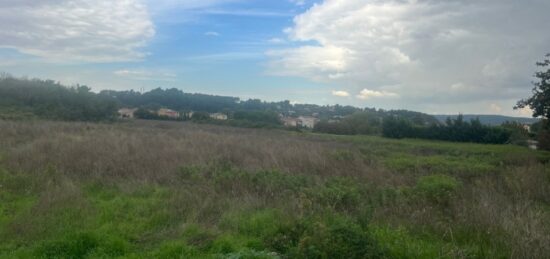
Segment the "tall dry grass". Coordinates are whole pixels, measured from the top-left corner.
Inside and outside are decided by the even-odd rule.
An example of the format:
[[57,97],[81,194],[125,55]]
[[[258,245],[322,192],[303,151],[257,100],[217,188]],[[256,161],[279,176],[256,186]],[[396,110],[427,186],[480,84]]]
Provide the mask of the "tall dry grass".
[[[405,227],[419,233],[433,233],[453,246],[444,257],[465,258],[471,256],[462,248],[473,238],[493,247],[505,247],[510,258],[550,258],[550,176],[547,164],[542,163],[533,156],[513,165],[502,161],[496,171],[473,176],[469,174],[451,174],[457,170],[451,168],[446,172],[406,172],[388,168],[383,158],[386,151],[377,145],[313,135],[274,130],[244,129],[176,122],[133,121],[114,124],[71,123],[42,121],[0,121],[0,165],[13,173],[35,180],[23,183],[12,191],[27,189],[39,193],[38,203],[33,206],[31,215],[51,215],[48,224],[64,224],[55,220],[57,211],[69,206],[79,208],[71,219],[85,218],[94,212],[82,189],[92,183],[116,187],[129,193],[146,185],[167,186],[173,191],[158,209],[166,210],[167,228],[144,237],[140,242],[179,235],[186,224],[195,223],[211,227],[218,226],[227,212],[254,209],[276,208],[289,215],[300,217],[310,213],[327,210],[362,217],[357,208],[368,208],[373,224]],[[233,168],[249,172],[274,170],[292,176],[303,176],[312,181],[299,190],[274,185],[264,189],[258,188],[251,183],[224,175],[216,176],[218,168],[226,168],[231,175]],[[369,188],[361,191],[361,200],[342,205],[322,205],[320,200],[312,198],[310,189],[322,186],[335,177],[344,177]],[[435,173],[448,173],[461,183],[460,188],[445,202],[433,202],[415,190],[419,177]],[[34,217],[29,216],[15,221],[10,227],[9,233],[17,233],[22,239],[56,234],[50,228]],[[440,150],[414,147],[417,156],[439,155]],[[203,178],[194,178],[188,171],[199,170]],[[399,145],[402,142],[378,140],[384,145]],[[213,182],[205,182],[209,176],[221,177]]]

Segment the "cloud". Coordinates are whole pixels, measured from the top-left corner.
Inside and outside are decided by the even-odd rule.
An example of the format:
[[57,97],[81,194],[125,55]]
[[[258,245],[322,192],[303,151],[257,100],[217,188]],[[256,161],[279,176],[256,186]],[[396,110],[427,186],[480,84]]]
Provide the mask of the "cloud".
[[282,44],[286,43],[286,40],[285,39],[274,37],[276,38],[272,38],[268,40],[268,43],[273,44]]
[[0,1],[0,33],[0,47],[15,49],[21,53],[40,57],[47,60],[58,61],[111,62],[138,60],[144,58],[147,54],[141,50],[155,34],[155,29],[151,20],[146,6],[138,0],[123,0],[119,1],[103,0],[17,0]]
[[490,111],[496,113],[501,113],[502,111],[502,107],[495,103],[492,103],[490,106]]
[[221,34],[217,32],[211,31],[207,32],[204,33],[205,36],[216,37],[221,36]]
[[360,92],[356,97],[360,99],[365,100],[373,98],[378,98],[393,97],[397,97],[399,96],[395,93],[384,91],[380,91],[365,89],[364,89],[360,91]]
[[491,0],[477,1],[455,0],[444,1],[428,0],[326,0],[313,6],[303,13],[295,17],[293,26],[285,30],[289,38],[297,47],[268,51],[269,63],[267,67],[269,73],[274,75],[298,77],[346,87],[350,89],[361,89],[363,85],[369,85],[369,90],[381,92],[386,85],[399,86],[390,90],[406,99],[410,107],[419,107],[428,102],[433,104],[452,105],[475,102],[485,103],[485,108],[488,101],[519,99],[529,94],[531,76],[534,71],[534,63],[547,52],[550,41],[550,34],[542,33],[550,22],[547,12],[550,8],[550,1],[532,0],[521,1],[511,0]]
[[268,51],[267,56],[271,58],[269,73],[274,75],[287,76],[293,76],[306,77],[318,81],[325,81],[335,77],[341,77],[343,73],[348,70],[351,55],[353,54],[351,50],[335,46],[303,46],[298,48]]
[[289,0],[290,2],[296,5],[301,6],[305,5],[306,1],[307,0]]
[[240,16],[261,17],[286,17],[293,16],[291,13],[257,9],[204,9],[198,12],[201,14],[212,15],[236,16]]
[[348,97],[350,96],[349,92],[345,91],[341,91],[333,90],[332,93],[333,96],[344,97]]
[[219,53],[190,57],[186,59],[187,61],[202,62],[209,63],[232,62],[241,60],[253,60],[260,59],[263,57],[262,53],[252,52],[227,52],[223,53]]
[[144,70],[134,70],[125,69],[121,70],[118,70],[113,72],[114,75],[135,80],[158,81],[175,81],[175,80],[177,76],[176,75],[172,73],[155,71],[148,70],[142,69]]

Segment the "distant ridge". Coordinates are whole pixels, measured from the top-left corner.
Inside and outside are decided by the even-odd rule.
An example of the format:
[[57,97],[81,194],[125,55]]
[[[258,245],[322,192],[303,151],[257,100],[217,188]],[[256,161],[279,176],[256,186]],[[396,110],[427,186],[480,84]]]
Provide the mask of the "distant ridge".
[[[483,115],[467,114],[462,115],[466,121],[470,121],[472,119],[478,118],[482,124],[491,125],[499,125],[507,121],[513,121],[524,124],[531,124],[535,123],[540,120],[535,118],[515,117],[498,115]],[[432,115],[440,121],[444,123],[447,117],[455,118],[459,115]]]

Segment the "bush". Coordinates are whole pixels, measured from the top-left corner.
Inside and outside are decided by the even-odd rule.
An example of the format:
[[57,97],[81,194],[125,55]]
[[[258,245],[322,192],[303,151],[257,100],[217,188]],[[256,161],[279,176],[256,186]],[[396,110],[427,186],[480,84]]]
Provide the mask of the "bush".
[[444,203],[448,202],[451,197],[457,190],[461,185],[459,181],[452,177],[445,175],[432,175],[421,177],[418,181],[416,187],[416,191],[430,200],[437,203]]
[[359,187],[356,182],[350,179],[344,178],[335,178],[326,182],[324,186],[319,189],[315,189],[313,192],[313,196],[323,205],[333,209],[346,210],[355,209],[357,204],[358,204],[361,196]]
[[81,234],[72,235],[68,236],[64,239],[56,241],[52,241],[44,243],[36,250],[37,256],[41,257],[50,258],[82,258],[94,250],[99,246],[99,240],[96,236],[89,233],[79,233]]
[[378,258],[382,257],[383,253],[376,242],[369,236],[368,232],[363,229],[359,225],[348,219],[340,216],[330,216],[332,217],[318,219],[312,218],[304,219],[293,224],[282,228],[268,242],[271,248],[289,258]]

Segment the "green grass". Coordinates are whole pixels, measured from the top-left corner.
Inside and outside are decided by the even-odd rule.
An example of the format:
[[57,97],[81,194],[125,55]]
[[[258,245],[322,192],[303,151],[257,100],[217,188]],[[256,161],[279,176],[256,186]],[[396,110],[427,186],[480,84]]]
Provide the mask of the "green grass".
[[[519,147],[415,140],[393,140],[369,136],[336,136],[289,133],[296,141],[305,139],[316,144],[330,141],[331,146],[317,156],[307,157],[311,149],[306,149],[297,160],[283,160],[281,156],[262,158],[276,160],[274,164],[250,167],[239,165],[236,157],[215,158],[206,163],[178,164],[167,176],[153,170],[146,175],[116,176],[107,179],[60,170],[60,163],[30,172],[8,162],[20,151],[21,146],[0,151],[4,155],[0,162],[0,258],[507,258],[514,254],[546,256],[545,238],[550,232],[550,203],[546,186],[550,185],[549,153]],[[299,164],[292,170],[280,161]],[[312,165],[304,166],[308,159],[316,159]],[[521,232],[528,227],[529,233]]]

